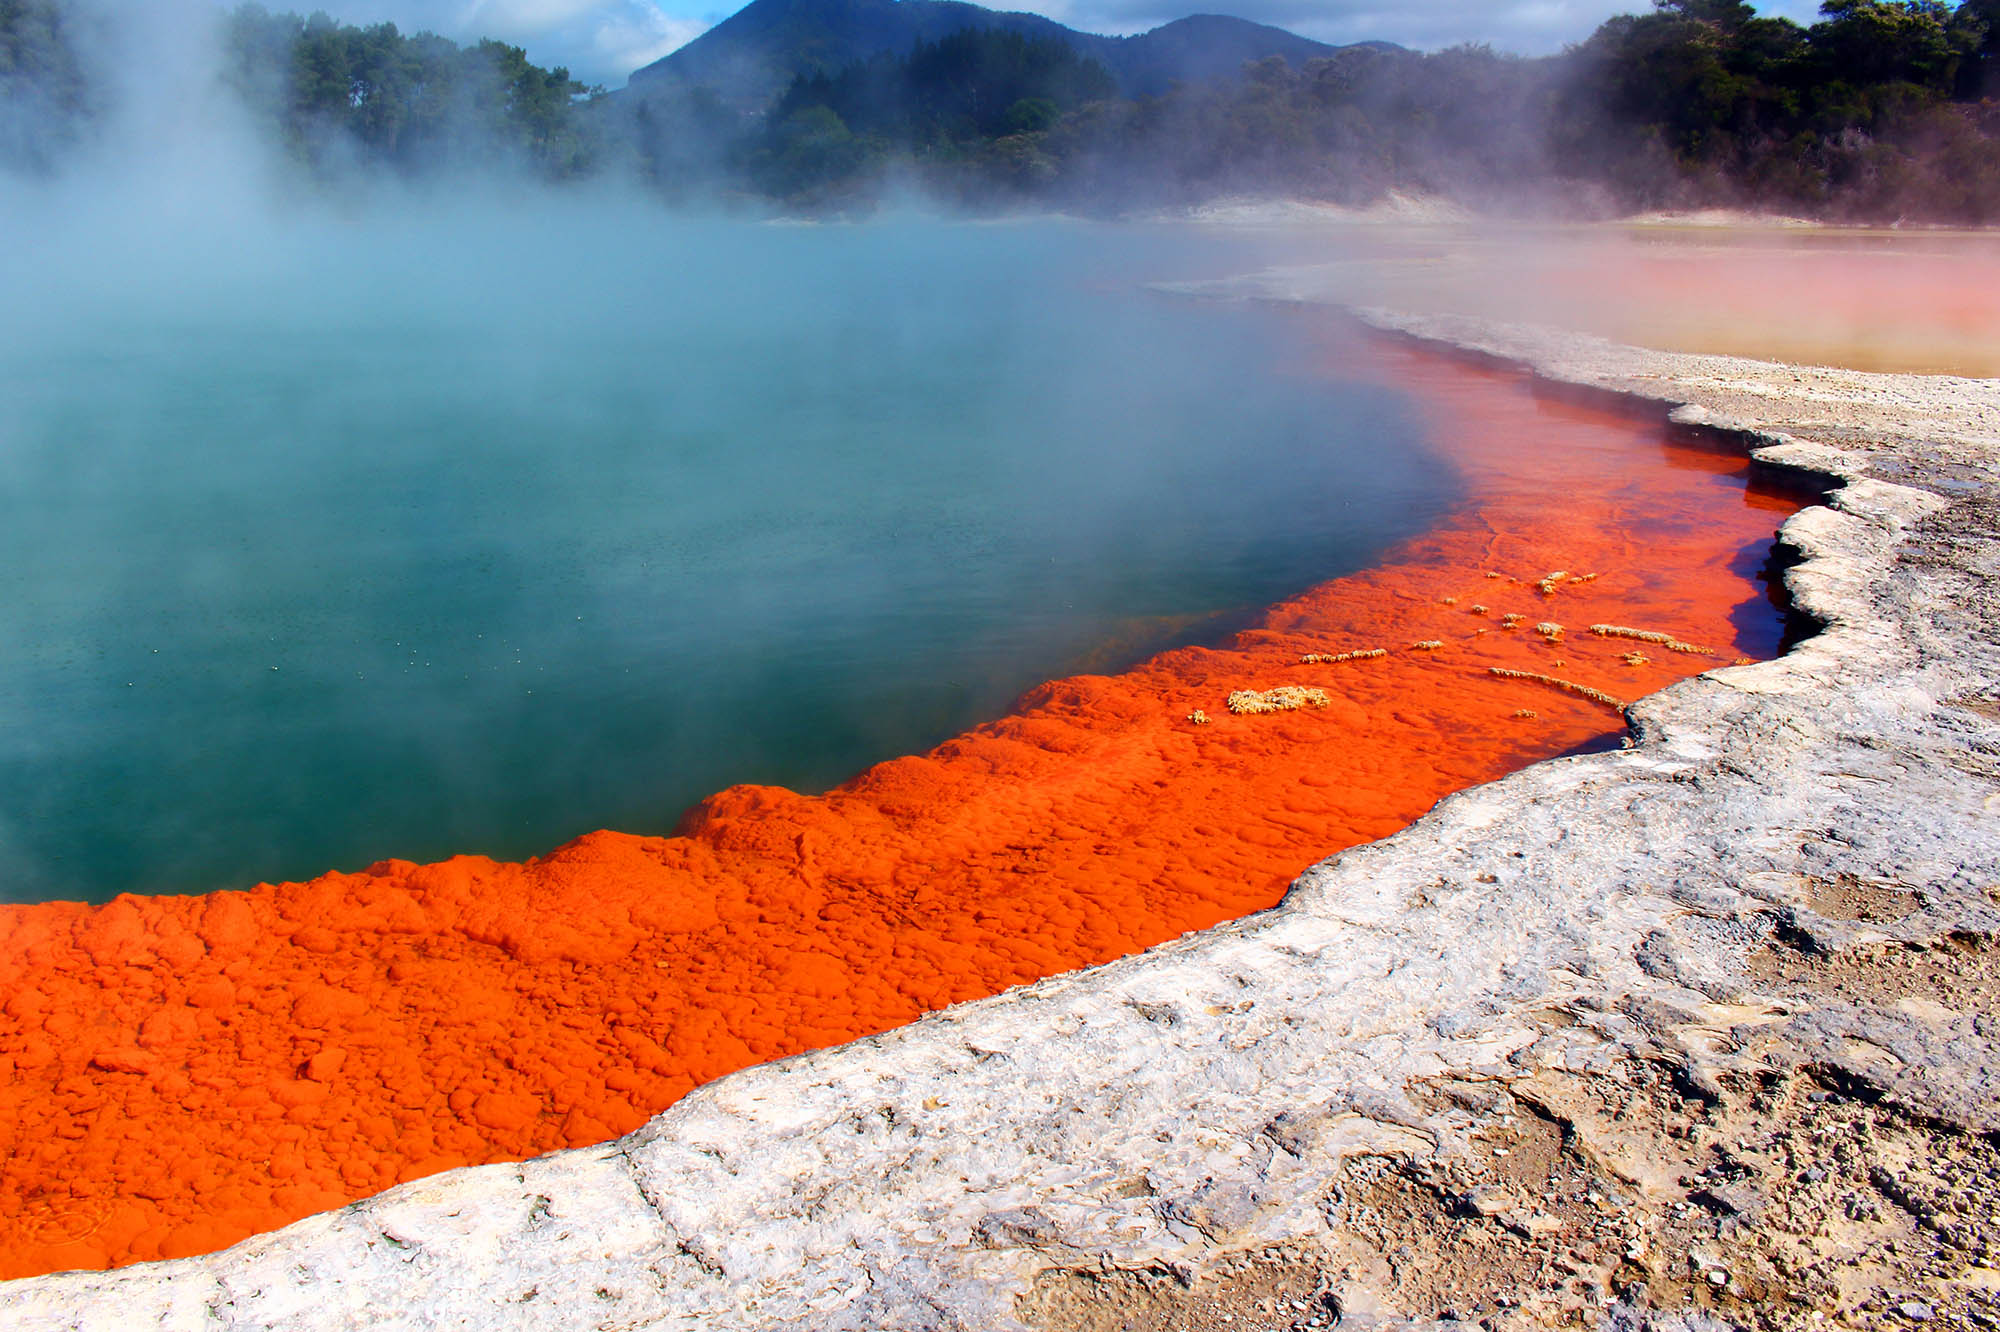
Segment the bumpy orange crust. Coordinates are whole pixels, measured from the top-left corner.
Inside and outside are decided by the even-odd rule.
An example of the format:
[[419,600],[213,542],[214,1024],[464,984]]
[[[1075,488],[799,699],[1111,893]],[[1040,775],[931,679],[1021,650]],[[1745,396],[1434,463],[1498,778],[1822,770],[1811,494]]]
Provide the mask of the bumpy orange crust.
[[[1496,666],[1629,700],[1735,656],[1731,611],[1759,594],[1742,573],[1793,501],[1746,487],[1742,460],[1666,443],[1658,429],[1602,412],[1539,401],[1516,379],[1386,350],[1385,365],[1413,390],[1471,497],[1441,528],[1394,551],[1381,569],[1318,586],[1220,648],[1173,651],[1116,677],[1073,677],[1036,688],[1012,713],[925,754],[883,764],[819,799],[770,788],[730,788],[700,805],[672,838],[598,832],[524,865],[468,856],[195,897],[0,908],[0,1277],[196,1253],[439,1169],[596,1142],[633,1128],[701,1083],[747,1065],[898,1025],[927,1010],[1110,958],[1274,904],[1297,873],[1331,852],[1394,832],[1446,794],[1618,730],[1617,712],[1580,693],[1492,672]],[[1228,695],[1289,685],[1325,691],[1326,706],[1235,716]],[[1630,626],[1721,649],[1720,661],[1590,634],[1594,622]]]

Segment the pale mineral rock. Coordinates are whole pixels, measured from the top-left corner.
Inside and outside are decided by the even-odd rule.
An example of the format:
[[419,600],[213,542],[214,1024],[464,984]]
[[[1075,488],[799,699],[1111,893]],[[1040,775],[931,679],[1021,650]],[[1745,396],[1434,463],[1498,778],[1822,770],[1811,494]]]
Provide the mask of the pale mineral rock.
[[[1230,1326],[1422,1326],[1449,1314],[1506,1326],[1646,1326],[1648,1299],[1710,1302],[1656,1326],[1714,1327],[1742,1302],[1823,1301],[1826,1309],[1956,1311],[1982,1289],[1975,1275],[2000,1241],[1992,1134],[2000,1130],[2000,1032],[1988,1015],[2000,861],[2000,384],[1656,354],[1550,330],[1369,312],[1373,325],[1525,367],[1578,393],[1639,395],[1679,421],[1738,435],[1760,463],[1828,478],[1838,489],[1784,525],[1795,604],[1826,627],[1779,661],[1718,669],[1633,705],[1631,748],[1544,763],[1449,799],[1404,832],[1316,865],[1276,909],[1114,963],[945,1011],[883,1036],[745,1071],[704,1087],[629,1137],[598,1147],[431,1177],[207,1257],[0,1285],[0,1325],[10,1329],[880,1329],[1152,1326],[1169,1305]],[[1877,1296],[1852,1285],[1843,1243],[1903,1284]],[[1210,294],[1297,298],[1310,282],[1290,273]],[[1824,1236],[1825,1251],[1781,1248],[1794,1232]],[[1697,1249],[1727,1285],[1690,1268]]]

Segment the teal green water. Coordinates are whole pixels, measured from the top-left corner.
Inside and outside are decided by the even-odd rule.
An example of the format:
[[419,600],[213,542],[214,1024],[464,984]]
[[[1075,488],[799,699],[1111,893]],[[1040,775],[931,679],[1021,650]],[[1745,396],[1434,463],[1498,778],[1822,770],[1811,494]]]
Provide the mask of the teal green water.
[[1236,616],[1371,560],[1452,503],[1453,487],[1396,395],[1308,366],[1293,318],[1150,295],[1140,281],[1253,267],[1264,256],[1175,233],[1066,224],[789,227],[683,222],[617,212],[310,225],[162,239],[151,253],[112,255],[87,237],[0,259],[0,894],[14,900],[219,888],[469,850],[518,859],[595,827],[664,832],[691,801],[736,781],[819,789],[990,717],[1039,680],[1223,631]]

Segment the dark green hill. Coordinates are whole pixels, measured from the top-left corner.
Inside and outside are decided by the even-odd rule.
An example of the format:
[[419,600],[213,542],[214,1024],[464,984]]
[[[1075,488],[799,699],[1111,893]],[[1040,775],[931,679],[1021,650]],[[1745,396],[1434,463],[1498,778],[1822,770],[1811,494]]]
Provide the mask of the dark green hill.
[[1279,55],[1295,68],[1312,59],[1331,56],[1341,48],[1313,41],[1279,29],[1224,15],[1198,14],[1172,22],[1142,34],[1123,38],[1092,38],[1104,47],[1090,52],[1110,69],[1126,96],[1155,96],[1163,94],[1175,83],[1200,83],[1237,76],[1245,64]]
[[761,111],[799,75],[833,74],[880,55],[905,55],[917,42],[933,42],[969,28],[997,29],[1031,39],[1058,41],[1110,71],[1125,96],[1159,95],[1177,82],[1201,82],[1238,73],[1245,63],[1277,55],[1296,65],[1341,49],[1245,20],[1217,15],[1196,15],[1136,36],[1120,38],[1078,32],[1039,15],[991,10],[959,0],[756,0],[686,46],[631,75],[628,87],[641,97],[706,87],[727,107],[739,112]]

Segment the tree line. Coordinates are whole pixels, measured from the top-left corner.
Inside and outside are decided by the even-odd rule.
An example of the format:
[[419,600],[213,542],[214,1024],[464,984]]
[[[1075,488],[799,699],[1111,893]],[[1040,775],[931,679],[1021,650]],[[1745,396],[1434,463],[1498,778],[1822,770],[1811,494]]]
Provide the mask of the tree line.
[[1954,8],[1936,0],[1829,0],[1811,27],[1761,17],[1736,0],[1673,0],[1645,18],[1614,18],[1566,59],[1568,75],[1551,116],[1551,154],[1568,172],[1609,183],[1620,196],[1658,203],[1684,198],[1743,203],[1774,203],[1837,216],[1890,219],[1905,211],[1946,221],[2000,221],[2000,79],[2000,0],[1968,0]]
[[597,128],[581,114],[580,101],[595,92],[570,77],[567,68],[544,69],[527,60],[523,49],[488,39],[466,48],[431,33],[402,34],[393,22],[361,27],[340,23],[319,12],[304,18],[247,5],[228,16],[223,32],[225,75],[259,119],[276,130],[294,157],[318,168],[360,160],[411,173],[513,161],[554,179],[586,174],[596,166],[604,150]]
[[[521,48],[489,40],[465,47],[430,33],[404,34],[392,23],[356,27],[320,14],[273,13],[249,3],[224,16],[220,27],[221,79],[298,164],[311,173],[331,174],[366,165],[414,175],[508,164],[557,180],[591,173],[610,159],[604,118],[589,114],[588,102],[603,91],[584,87],[565,70],[536,67]],[[110,93],[94,88],[78,49],[83,17],[60,0],[0,0],[0,165],[46,173],[57,168],[112,106]]]
[[1477,206],[1604,213],[1641,208],[1724,206],[1781,209],[1836,219],[2000,222],[2000,0],[1829,0],[1812,26],[1761,16],[1738,0],[1658,0],[1652,13],[1615,17],[1561,56],[1529,60],[1470,45],[1431,54],[1357,46],[1294,67],[1276,57],[1247,67],[1240,80],[1181,87],[1155,98],[1097,97],[1066,103],[1048,124],[966,124],[962,117],[929,116],[922,134],[882,131],[880,113],[851,114],[850,82],[895,87],[899,70],[798,79],[758,126],[762,191],[806,203],[864,194],[883,173],[914,172],[931,190],[981,206],[1015,198],[1082,208],[1192,203],[1224,195],[1278,194],[1364,204],[1391,189],[1436,192]]

